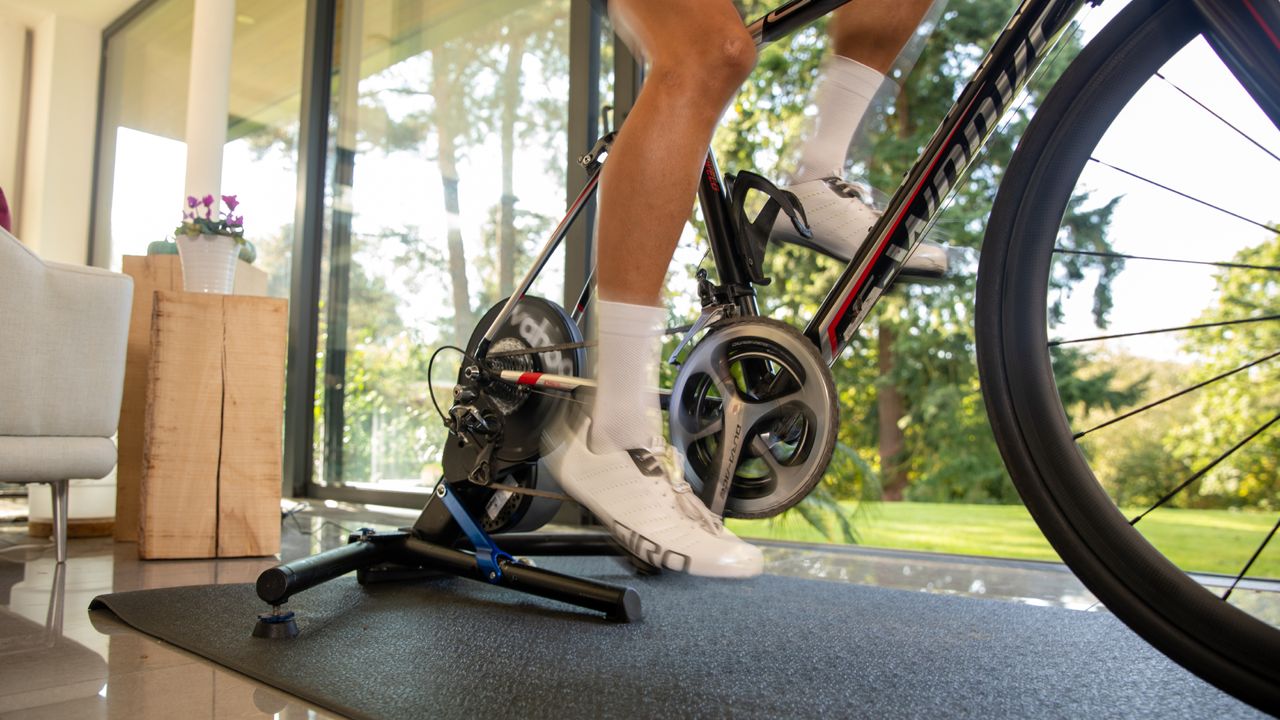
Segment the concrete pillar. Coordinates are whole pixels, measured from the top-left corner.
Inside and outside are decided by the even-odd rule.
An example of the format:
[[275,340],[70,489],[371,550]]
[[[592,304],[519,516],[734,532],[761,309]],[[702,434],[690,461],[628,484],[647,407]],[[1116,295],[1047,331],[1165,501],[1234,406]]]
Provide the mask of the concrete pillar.
[[195,0],[186,128],[187,161],[184,199],[188,196],[202,197],[207,194],[219,197],[223,148],[226,142],[229,106],[229,92],[233,36],[235,24],[235,0]]

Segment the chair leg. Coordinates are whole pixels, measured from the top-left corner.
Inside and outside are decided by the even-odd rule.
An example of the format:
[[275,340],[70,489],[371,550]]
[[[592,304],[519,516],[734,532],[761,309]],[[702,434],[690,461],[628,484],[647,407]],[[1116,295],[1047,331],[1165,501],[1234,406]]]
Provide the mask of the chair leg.
[[69,480],[64,479],[51,482],[52,498],[53,531],[55,546],[56,562],[60,564],[66,561],[68,540],[67,536],[68,514]]

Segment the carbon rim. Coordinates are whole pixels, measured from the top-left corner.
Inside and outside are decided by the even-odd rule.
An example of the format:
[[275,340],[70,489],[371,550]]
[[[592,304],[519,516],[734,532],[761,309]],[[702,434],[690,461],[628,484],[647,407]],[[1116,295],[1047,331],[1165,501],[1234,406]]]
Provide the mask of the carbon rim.
[[[1000,191],[979,283],[979,347],[984,389],[998,440],[1018,486],[1034,515],[1065,560],[1112,610],[1156,646],[1221,687],[1265,707],[1275,708],[1280,660],[1280,631],[1224,601],[1169,561],[1135,529],[1097,479],[1077,439],[1091,426],[1074,424],[1063,407],[1062,390],[1055,381],[1050,347],[1064,344],[1060,336],[1051,341],[1047,325],[1050,270],[1063,258],[1058,223],[1087,165],[1099,163],[1094,149],[1114,118],[1149,79],[1168,81],[1155,73],[1202,29],[1199,17],[1186,4],[1142,2],[1120,16],[1128,27],[1109,29],[1068,73],[1038,116],[1039,129],[1029,131]],[[1143,258],[1130,262],[1179,261],[1175,258]]]

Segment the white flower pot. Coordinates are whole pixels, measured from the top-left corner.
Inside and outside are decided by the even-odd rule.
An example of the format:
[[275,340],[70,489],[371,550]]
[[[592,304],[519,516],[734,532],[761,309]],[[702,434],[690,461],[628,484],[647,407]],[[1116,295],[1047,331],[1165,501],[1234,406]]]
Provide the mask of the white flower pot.
[[219,235],[203,235],[195,236],[181,235],[176,238],[183,271],[184,289],[188,292],[227,294],[232,292],[239,249],[238,243],[231,237]]

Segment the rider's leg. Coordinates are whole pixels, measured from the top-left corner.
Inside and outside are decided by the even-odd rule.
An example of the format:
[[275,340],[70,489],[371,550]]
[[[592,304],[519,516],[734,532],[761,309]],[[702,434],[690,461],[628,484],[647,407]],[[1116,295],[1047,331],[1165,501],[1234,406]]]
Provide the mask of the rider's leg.
[[610,0],[609,14],[631,47],[650,63],[645,83],[605,163],[599,192],[598,273],[600,352],[597,373],[600,385],[591,439],[595,449],[625,449],[648,446],[660,432],[657,400],[652,388],[657,368],[657,334],[665,318],[659,297],[671,257],[691,209],[696,186],[714,127],[728,102],[755,63],[754,45],[730,0]]
[[828,26],[833,52],[839,56],[855,60],[884,74],[888,72],[930,8],[938,0],[901,0],[895,3],[885,3],[874,0],[856,0],[836,10]]
[[754,45],[730,0],[609,0],[609,15],[631,49],[650,63],[646,81],[605,163],[599,194],[597,327],[598,331],[597,389],[588,436],[580,428],[545,458],[564,490],[594,513],[628,550],[655,565],[696,574],[740,577],[758,574],[763,566],[760,550],[733,537],[690,491],[680,468],[664,458],[657,390],[661,329],[666,316],[659,299],[670,259],[689,214],[704,159],[716,121],[755,63]]
[[816,91],[817,113],[815,127],[806,139],[799,168],[792,178],[794,183],[842,175],[845,156],[857,128],[898,55],[935,0],[901,0],[897,2],[883,2],[879,0],[855,0],[836,11],[828,26],[832,52],[824,61]]
[[[787,188],[796,195],[806,212],[814,237],[808,240],[800,237],[786,218],[781,215],[773,230],[775,239],[808,244],[846,261],[857,251],[878,216],[861,190],[844,181],[844,160],[856,131],[890,68],[935,0],[902,0],[892,3],[875,0],[855,0],[837,11],[828,26],[833,52],[824,60],[816,91],[816,120],[802,147],[801,161]],[[947,263],[945,251],[934,245],[920,245],[906,264],[916,270],[939,273],[945,270]]]

